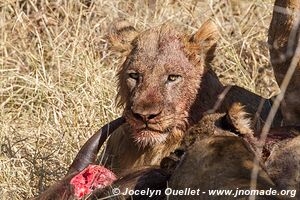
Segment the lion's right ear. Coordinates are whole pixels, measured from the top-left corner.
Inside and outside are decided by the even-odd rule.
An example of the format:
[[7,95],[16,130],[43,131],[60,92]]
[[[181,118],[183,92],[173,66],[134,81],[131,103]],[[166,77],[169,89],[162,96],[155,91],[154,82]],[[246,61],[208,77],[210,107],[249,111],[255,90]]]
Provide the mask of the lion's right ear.
[[202,24],[202,25],[198,30],[189,40],[189,42],[188,49],[191,54],[192,55],[197,56],[195,55],[200,56],[200,60],[204,55],[205,62],[208,63],[211,61],[214,56],[215,49],[220,36],[219,33],[218,29],[215,23],[210,20],[209,20]]
[[113,49],[117,51],[123,52],[130,51],[132,47],[132,42],[137,36],[139,34],[133,26],[128,22],[124,20],[120,20],[122,21],[114,22],[110,30],[109,37],[110,42]]

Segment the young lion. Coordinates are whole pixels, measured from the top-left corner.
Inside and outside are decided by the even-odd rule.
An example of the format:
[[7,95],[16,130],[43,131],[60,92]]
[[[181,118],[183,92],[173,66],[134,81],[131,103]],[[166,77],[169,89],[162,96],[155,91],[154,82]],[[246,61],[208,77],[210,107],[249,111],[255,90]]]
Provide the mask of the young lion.
[[[118,174],[124,171],[150,165],[157,165],[163,157],[167,155],[177,147],[182,138],[184,132],[192,125],[200,120],[205,112],[213,108],[218,98],[224,89],[214,72],[208,66],[213,57],[214,51],[219,37],[217,28],[211,21],[207,21],[195,34],[190,37],[178,31],[170,24],[165,24],[150,29],[139,34],[133,27],[123,23],[112,34],[112,42],[119,47],[130,49],[130,52],[122,66],[118,75],[119,81],[119,92],[120,104],[125,106],[124,115],[127,123],[122,126],[114,132],[107,142],[107,147],[101,157],[104,164]],[[229,91],[217,111],[224,112],[235,102],[240,102],[245,105],[248,113],[254,114],[259,106],[261,98],[241,88],[233,86]],[[264,120],[268,112],[267,103],[262,110],[260,117]],[[125,36],[128,31],[128,37]]]

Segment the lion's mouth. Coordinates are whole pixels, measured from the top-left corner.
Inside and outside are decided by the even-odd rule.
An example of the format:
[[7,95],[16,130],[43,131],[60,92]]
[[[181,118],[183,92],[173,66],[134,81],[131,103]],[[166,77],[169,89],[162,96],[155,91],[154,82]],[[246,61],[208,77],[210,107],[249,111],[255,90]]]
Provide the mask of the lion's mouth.
[[147,146],[151,146],[165,142],[169,134],[168,135],[169,129],[161,125],[163,124],[157,123],[149,123],[131,119],[126,121],[130,124],[130,125],[132,129],[132,136],[136,143],[143,147]]
[[164,131],[161,126],[159,126],[156,124],[145,123],[141,125],[136,127],[135,128],[137,132],[146,131],[151,131],[159,133],[163,133]]
[[155,124],[146,124],[146,123],[139,127],[134,127],[136,128],[133,133],[133,136],[136,142],[141,145],[144,146],[150,145],[151,146],[156,144],[163,143],[166,139],[168,135],[169,134],[160,127]]
[[133,113],[129,110],[128,110],[124,114],[125,117],[127,122],[130,126],[132,130],[132,136],[136,143],[142,146],[152,146],[158,144],[160,144],[166,142],[170,134],[172,135],[174,129],[183,130],[185,129],[187,124],[185,118],[186,120],[186,115],[182,115],[181,117],[175,116],[174,114],[158,118],[152,121],[144,121],[134,117]]
[[143,147],[147,146],[151,146],[165,142],[169,134],[167,132],[163,132],[152,130],[146,128],[144,129],[137,130],[133,132],[133,137],[136,143]]
[[126,120],[134,130],[134,132],[149,131],[157,132],[158,133],[162,133],[166,132],[166,130],[169,124],[169,121],[162,121],[158,119],[152,122],[153,121],[144,121],[137,119],[133,116],[132,112],[126,112],[125,115]]

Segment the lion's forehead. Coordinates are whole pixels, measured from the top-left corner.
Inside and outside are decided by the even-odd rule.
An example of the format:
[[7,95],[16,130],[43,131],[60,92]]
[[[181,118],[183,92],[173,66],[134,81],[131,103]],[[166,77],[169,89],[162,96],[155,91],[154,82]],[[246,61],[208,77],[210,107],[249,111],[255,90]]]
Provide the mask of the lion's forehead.
[[185,53],[182,45],[180,40],[176,38],[176,40],[165,43],[162,45],[156,45],[154,49],[154,47],[146,47],[144,46],[137,49],[133,54],[133,59],[131,63],[134,66],[139,68],[142,67],[146,69],[153,69],[163,68],[168,71],[171,70],[189,71],[194,67]]
[[178,48],[182,47],[181,40],[183,34],[178,32],[176,29],[169,25],[165,24],[163,24],[163,25],[149,29],[143,32],[139,35],[137,37],[135,41],[135,46],[136,46],[141,49],[146,49],[150,51],[153,50],[157,50],[157,49],[165,46],[166,45],[173,44],[173,46]]
[[160,26],[147,30],[139,35],[135,41],[133,50],[132,54],[134,55],[135,60],[137,64],[144,65],[151,67],[168,65],[183,66],[186,68],[192,66],[190,63],[188,58],[185,52],[185,46],[183,34],[177,31],[171,24],[165,24]]

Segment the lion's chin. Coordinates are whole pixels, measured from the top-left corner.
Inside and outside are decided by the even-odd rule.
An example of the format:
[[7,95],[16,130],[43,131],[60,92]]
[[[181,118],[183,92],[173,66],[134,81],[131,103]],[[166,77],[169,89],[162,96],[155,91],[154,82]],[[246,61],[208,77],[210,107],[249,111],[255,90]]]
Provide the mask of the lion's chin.
[[168,135],[169,134],[156,131],[148,130],[141,130],[137,132],[136,131],[133,136],[136,143],[142,147],[151,146],[152,146],[163,143],[166,141]]

